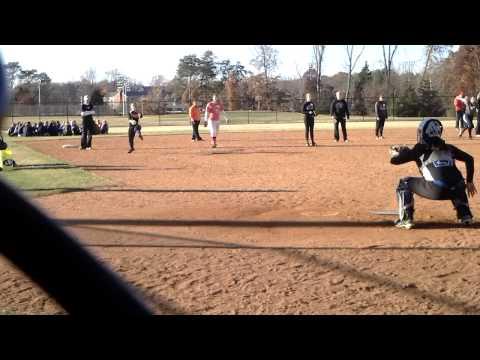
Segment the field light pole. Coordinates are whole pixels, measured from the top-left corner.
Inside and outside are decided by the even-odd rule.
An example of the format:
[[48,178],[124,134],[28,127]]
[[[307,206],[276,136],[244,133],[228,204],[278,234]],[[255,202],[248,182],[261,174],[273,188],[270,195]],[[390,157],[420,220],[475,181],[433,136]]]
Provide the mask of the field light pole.
[[41,81],[39,81],[38,84],[38,111],[39,123],[41,119],[40,111],[41,101]]

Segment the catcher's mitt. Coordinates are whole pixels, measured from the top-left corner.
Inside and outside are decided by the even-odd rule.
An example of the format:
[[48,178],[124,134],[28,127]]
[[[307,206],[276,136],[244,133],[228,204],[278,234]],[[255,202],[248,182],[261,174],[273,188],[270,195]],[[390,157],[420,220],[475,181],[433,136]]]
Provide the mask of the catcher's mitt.
[[389,152],[391,157],[395,157],[399,155],[402,151],[409,150],[408,146],[404,145],[394,145],[389,148]]

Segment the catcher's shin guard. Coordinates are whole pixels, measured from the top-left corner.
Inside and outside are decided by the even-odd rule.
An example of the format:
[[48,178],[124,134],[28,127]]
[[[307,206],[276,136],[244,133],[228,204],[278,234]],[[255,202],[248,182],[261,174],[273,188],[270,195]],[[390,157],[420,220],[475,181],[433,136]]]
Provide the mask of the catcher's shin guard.
[[413,192],[409,189],[408,184],[408,178],[400,180],[399,184],[396,191],[399,209],[399,217],[400,221],[406,221],[408,220],[413,221],[414,207],[414,201]]
[[460,219],[467,217],[468,217],[472,218],[473,216],[470,210],[468,202],[464,202],[466,201],[457,198],[452,200],[453,205],[457,213],[457,218]]

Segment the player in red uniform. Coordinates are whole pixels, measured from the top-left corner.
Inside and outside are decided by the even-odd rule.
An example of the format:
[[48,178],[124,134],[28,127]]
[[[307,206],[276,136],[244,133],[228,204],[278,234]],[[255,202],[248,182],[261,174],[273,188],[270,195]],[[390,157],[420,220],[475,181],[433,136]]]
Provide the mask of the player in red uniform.
[[220,122],[220,114],[224,111],[224,107],[217,99],[216,95],[212,95],[212,101],[207,104],[205,112],[205,116],[204,125],[209,127],[210,135],[212,139],[211,144],[214,149],[217,145],[216,139],[219,130]]

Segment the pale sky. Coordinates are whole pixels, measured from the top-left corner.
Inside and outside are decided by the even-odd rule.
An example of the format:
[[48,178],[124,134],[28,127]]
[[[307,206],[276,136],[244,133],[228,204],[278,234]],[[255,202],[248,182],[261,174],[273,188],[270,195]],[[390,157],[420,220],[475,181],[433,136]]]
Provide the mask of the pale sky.
[[[229,59],[233,64],[238,61],[248,69],[255,72],[250,63],[255,54],[254,45],[95,45],[91,46],[81,45],[0,45],[0,52],[5,63],[16,61],[25,69],[35,69],[39,72],[46,72],[54,82],[78,81],[82,75],[90,68],[95,68],[97,80],[105,79],[105,72],[116,68],[123,74],[144,84],[149,85],[153,76],[162,75],[168,80],[173,79],[180,58],[186,55],[195,54],[200,57],[205,51],[210,50],[217,56],[217,60],[224,60]],[[278,52],[279,65],[276,73],[285,78],[296,78],[297,68],[303,73],[312,61],[312,46],[306,45],[274,45]],[[327,45],[324,57],[323,74],[330,76],[341,71],[345,71],[346,65],[345,45]],[[423,45],[400,45],[394,63],[395,68],[401,70],[406,63],[412,62],[414,71],[419,71],[423,65]],[[382,64],[382,50],[380,45],[367,45],[354,71],[359,71],[367,60],[371,69],[381,68]],[[354,49],[358,51],[363,47],[357,44]]]

